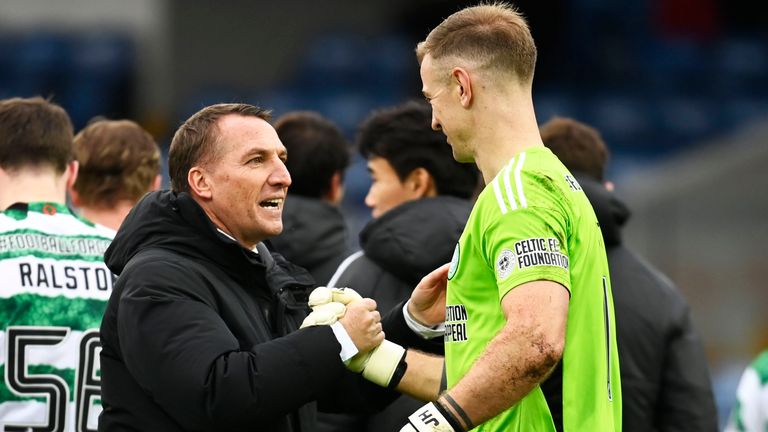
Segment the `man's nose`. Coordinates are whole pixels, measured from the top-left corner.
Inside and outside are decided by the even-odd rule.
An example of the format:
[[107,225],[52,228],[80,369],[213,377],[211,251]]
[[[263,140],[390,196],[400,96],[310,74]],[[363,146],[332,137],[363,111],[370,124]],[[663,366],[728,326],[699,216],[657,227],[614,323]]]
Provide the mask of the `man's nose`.
[[292,183],[292,180],[289,172],[285,164],[282,160],[278,160],[276,169],[275,169],[270,177],[271,184],[287,187]]
[[374,208],[375,204],[375,201],[370,189],[369,190],[365,197],[364,201],[365,205],[369,207],[370,208]]
[[440,131],[441,130],[441,126],[439,122],[433,113],[431,121],[431,125],[432,129],[436,131]]

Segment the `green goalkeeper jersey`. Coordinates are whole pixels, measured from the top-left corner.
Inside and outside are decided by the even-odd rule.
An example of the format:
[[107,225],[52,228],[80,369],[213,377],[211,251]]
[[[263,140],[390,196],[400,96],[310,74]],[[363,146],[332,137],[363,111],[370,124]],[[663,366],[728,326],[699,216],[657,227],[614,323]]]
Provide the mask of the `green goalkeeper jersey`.
[[0,213],[0,375],[0,431],[78,431],[95,430],[100,407],[99,339],[98,331],[107,301],[112,290],[113,277],[103,261],[103,255],[115,232],[91,223],[74,215],[65,205],[38,202],[26,204],[17,204]]
[[[467,372],[506,323],[501,306],[502,297],[518,285],[537,280],[555,281],[568,289],[570,296],[565,345],[562,361],[562,422],[564,431],[621,431],[621,394],[613,306],[605,248],[596,216],[586,196],[575,179],[550,150],[544,147],[536,147],[517,154],[481,192],[455,250],[449,273],[446,310],[445,355],[448,387],[455,385]],[[538,386],[518,403],[475,429],[479,431],[555,431],[552,415],[542,390]]]

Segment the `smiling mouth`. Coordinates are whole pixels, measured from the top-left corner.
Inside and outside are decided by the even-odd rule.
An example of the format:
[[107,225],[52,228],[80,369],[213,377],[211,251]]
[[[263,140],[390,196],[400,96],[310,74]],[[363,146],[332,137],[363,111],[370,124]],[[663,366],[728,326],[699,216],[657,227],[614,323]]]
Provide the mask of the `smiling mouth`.
[[262,201],[260,204],[261,207],[266,208],[279,208],[283,202],[283,198],[276,198],[278,199],[273,199]]

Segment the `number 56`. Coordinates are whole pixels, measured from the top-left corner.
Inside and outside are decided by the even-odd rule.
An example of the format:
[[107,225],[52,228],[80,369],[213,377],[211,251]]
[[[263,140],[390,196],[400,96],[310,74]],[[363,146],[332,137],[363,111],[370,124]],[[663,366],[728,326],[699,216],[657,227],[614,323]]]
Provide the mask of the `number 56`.
[[[51,346],[59,344],[69,335],[71,329],[64,327],[11,326],[6,329],[7,343],[6,383],[16,395],[44,397],[48,400],[46,425],[5,425],[5,431],[12,432],[32,431],[37,432],[59,432],[65,430],[69,390],[67,383],[59,376],[51,374],[30,375],[28,369],[27,347],[36,346]],[[87,426],[88,415],[95,399],[100,397],[100,381],[97,358],[100,343],[98,330],[92,329],[83,333],[79,348],[78,365],[76,371],[75,396],[75,430],[79,432],[88,431]]]

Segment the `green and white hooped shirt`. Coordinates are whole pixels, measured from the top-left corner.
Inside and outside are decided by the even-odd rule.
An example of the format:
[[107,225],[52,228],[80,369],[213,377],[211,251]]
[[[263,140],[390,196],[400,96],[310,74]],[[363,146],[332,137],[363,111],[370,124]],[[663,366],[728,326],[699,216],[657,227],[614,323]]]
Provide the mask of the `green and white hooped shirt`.
[[3,379],[0,385],[0,431],[76,431],[95,430],[100,407],[99,327],[113,284],[113,276],[104,263],[103,256],[114,235],[113,231],[87,221],[75,215],[63,204],[35,202],[27,204],[17,204],[0,213],[0,369]]
[[737,389],[737,401],[724,432],[768,432],[768,350],[762,352],[746,369],[742,376]]
[[[570,292],[568,319],[562,369],[563,425],[565,431],[619,431],[621,426],[621,392],[613,305],[606,254],[600,229],[593,209],[578,183],[558,159],[545,147],[529,149],[516,155],[485,188],[479,196],[456,248],[449,273],[446,307],[445,352],[448,387],[455,385],[467,372],[506,323],[501,306],[502,297],[518,285],[537,280],[547,280],[559,283]],[[553,419],[542,391],[537,387],[517,404],[475,429],[479,431],[555,431]]]

